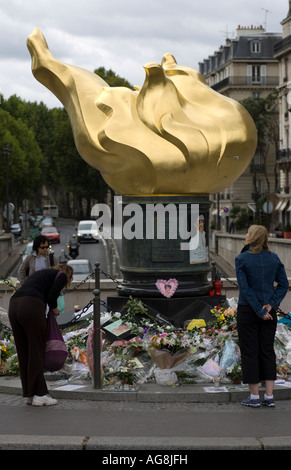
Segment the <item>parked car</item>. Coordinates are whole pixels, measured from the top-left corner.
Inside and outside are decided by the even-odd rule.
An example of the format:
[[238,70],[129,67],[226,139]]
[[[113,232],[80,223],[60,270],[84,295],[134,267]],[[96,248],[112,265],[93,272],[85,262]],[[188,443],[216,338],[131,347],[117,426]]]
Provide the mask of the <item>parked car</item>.
[[77,234],[78,240],[81,244],[82,241],[92,241],[99,242],[99,236],[97,224],[95,220],[84,220],[79,222],[77,229]]
[[41,222],[44,218],[42,215],[37,215],[35,218],[34,222],[33,223],[34,227],[39,227],[39,226]]
[[18,223],[16,224],[12,224],[10,227],[10,232],[16,237],[20,237],[22,233],[22,229],[20,224]]
[[19,253],[22,255],[22,262],[24,261],[28,254],[30,254],[32,250],[33,244],[33,242],[29,242],[26,247],[24,252]]
[[[73,268],[74,272],[73,277],[73,281],[81,281],[85,279],[90,275],[93,273],[92,265],[88,259],[76,259],[74,260],[69,260],[67,261],[67,265],[69,265]],[[94,278],[94,275],[92,275],[92,278]]]
[[41,234],[46,236],[51,243],[60,243],[60,234],[56,228],[57,227],[45,227],[41,230]]
[[45,217],[47,218],[43,218],[40,222],[39,227],[40,230],[45,227],[50,227],[54,225],[53,219],[50,217]]

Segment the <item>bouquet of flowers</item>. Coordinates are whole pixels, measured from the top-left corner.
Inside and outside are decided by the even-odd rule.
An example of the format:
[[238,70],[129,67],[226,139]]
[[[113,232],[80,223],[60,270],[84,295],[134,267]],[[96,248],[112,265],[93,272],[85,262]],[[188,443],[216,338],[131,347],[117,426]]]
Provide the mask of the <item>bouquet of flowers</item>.
[[0,341],[0,363],[2,363],[6,362],[6,361],[9,356],[9,348],[6,342],[2,341]]
[[104,366],[104,370],[105,380],[106,384],[112,385],[116,385],[119,380],[122,385],[127,384],[132,387],[136,381],[137,374],[137,370],[139,367],[136,361],[130,359],[125,357],[120,360],[113,361],[110,363]]
[[237,335],[236,324],[236,308],[228,305],[219,305],[214,308],[210,310],[213,316],[213,320],[208,323],[208,327],[207,332],[208,335],[213,334],[211,335],[231,334],[235,336]]
[[4,339],[5,340],[0,340],[0,375],[16,375],[19,373],[18,358],[16,353],[16,349],[15,345],[8,340]]
[[143,340],[147,342],[147,349],[150,356],[161,369],[168,369],[173,367],[186,359],[191,352],[192,346],[191,339],[182,331],[171,331],[169,326],[169,331],[164,331],[163,333],[150,335]]
[[16,348],[14,344],[9,340],[3,339],[5,340],[0,340],[0,363],[4,363],[12,356],[16,353]]
[[232,366],[226,369],[226,376],[230,379],[231,379],[234,384],[240,383],[242,379],[242,373],[241,364],[239,363],[237,364]]

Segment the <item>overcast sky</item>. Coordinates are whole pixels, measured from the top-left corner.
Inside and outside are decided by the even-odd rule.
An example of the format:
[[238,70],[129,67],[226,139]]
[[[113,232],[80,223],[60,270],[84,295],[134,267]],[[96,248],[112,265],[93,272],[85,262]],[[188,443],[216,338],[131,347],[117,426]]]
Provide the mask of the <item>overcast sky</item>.
[[55,96],[32,76],[30,56],[26,44],[26,39],[35,26],[41,29],[54,56],[63,62],[81,67],[93,71],[101,66],[110,69],[134,85],[142,85],[145,77],[143,64],[154,61],[160,63],[163,55],[170,52],[179,64],[198,69],[200,63],[225,43],[226,34],[231,38],[235,38],[237,26],[266,26],[266,32],[282,32],[281,21],[286,18],[289,7],[289,0],[123,0],[0,0],[0,91],[6,100],[14,94],[27,101],[42,101],[49,107],[62,106]]

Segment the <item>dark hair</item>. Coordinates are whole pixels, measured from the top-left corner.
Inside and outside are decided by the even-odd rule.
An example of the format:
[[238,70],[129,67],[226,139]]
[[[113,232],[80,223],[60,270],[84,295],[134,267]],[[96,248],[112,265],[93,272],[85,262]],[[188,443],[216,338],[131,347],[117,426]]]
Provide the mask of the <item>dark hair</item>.
[[47,237],[43,235],[39,234],[41,235],[36,236],[33,241],[33,245],[32,249],[33,251],[37,251],[41,244],[47,242],[49,245],[49,241]]

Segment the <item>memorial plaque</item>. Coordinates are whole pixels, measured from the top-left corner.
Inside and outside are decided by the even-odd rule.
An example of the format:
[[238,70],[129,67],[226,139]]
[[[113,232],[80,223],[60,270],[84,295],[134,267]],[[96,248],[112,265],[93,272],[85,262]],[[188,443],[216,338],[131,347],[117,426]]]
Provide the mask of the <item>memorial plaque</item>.
[[152,262],[183,262],[184,258],[184,253],[181,249],[179,240],[152,240]]

